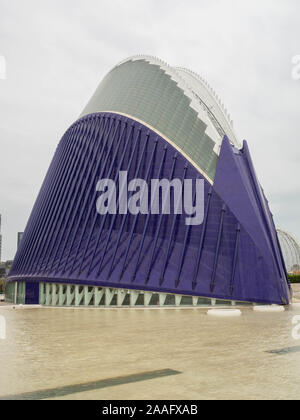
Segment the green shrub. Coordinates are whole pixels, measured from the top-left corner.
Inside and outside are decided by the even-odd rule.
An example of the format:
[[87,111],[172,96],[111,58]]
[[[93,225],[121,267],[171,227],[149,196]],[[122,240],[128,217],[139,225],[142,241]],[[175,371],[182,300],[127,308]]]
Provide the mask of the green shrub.
[[289,275],[289,279],[291,283],[300,283],[300,274],[292,275],[293,274]]
[[5,279],[1,278],[0,279],[0,294],[3,294],[5,289]]

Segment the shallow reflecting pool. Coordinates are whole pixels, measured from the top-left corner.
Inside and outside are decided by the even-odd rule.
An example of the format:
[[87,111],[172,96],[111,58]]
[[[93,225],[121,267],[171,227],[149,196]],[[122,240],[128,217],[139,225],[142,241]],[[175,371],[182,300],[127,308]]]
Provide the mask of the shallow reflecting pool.
[[[0,397],[28,393],[41,397],[79,399],[155,399],[264,398],[300,398],[300,341],[292,338],[293,317],[300,314],[300,308],[289,309],[282,313],[256,313],[250,308],[241,307],[242,316],[237,318],[216,318],[207,316],[205,309],[60,309],[56,308],[24,309],[0,306],[0,315],[6,320],[6,339],[0,341]],[[44,390],[51,390],[50,394],[36,393]],[[95,381],[99,386],[85,386]]]

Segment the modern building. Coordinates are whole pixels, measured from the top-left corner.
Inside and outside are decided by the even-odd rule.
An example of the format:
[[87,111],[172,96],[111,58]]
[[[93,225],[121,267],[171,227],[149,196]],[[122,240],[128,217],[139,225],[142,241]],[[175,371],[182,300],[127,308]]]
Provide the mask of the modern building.
[[[203,79],[193,72],[183,68],[174,68],[154,57],[136,56],[120,63],[107,74],[77,121],[66,131],[59,144],[33,209],[9,275],[8,294],[17,296],[17,301],[50,305],[174,305],[233,304],[246,302],[288,304],[291,298],[291,291],[272,215],[254,169],[247,143],[240,144],[234,131],[231,118],[217,95]],[[120,171],[127,171],[128,179],[204,180],[203,223],[187,226],[184,214],[143,213],[131,214],[118,207],[115,214],[101,214],[97,211],[98,181],[105,178],[118,183]],[[123,195],[123,186],[118,185],[118,192]]]
[[286,231],[281,229],[277,229],[279,240],[283,254],[283,256],[288,273],[292,273],[299,274],[300,272],[300,247],[299,243],[295,237],[291,234]]

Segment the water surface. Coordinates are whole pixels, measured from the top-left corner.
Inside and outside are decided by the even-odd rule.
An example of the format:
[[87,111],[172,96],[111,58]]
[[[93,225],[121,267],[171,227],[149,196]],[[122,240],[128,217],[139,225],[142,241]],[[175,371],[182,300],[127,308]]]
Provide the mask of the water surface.
[[[7,340],[0,340],[0,397],[67,387],[77,391],[66,395],[51,393],[51,398],[94,399],[151,399],[270,398],[275,399],[300,398],[300,342],[292,338],[292,317],[300,313],[300,308],[279,313],[258,313],[249,308],[242,308],[243,315],[239,318],[224,319],[207,316],[205,310],[199,308],[179,309],[82,309],[64,308],[16,309],[0,306],[0,315],[5,316],[7,329]],[[114,378],[140,375],[149,372],[150,377],[137,382],[117,382]],[[94,389],[75,386],[93,382],[102,383],[104,379],[112,385]],[[151,371],[166,370],[180,372],[173,375],[151,377]]]

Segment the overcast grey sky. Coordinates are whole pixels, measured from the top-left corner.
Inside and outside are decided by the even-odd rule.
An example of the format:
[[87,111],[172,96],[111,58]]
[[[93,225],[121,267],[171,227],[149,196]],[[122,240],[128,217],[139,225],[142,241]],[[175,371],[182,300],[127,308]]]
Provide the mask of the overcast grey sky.
[[0,81],[0,211],[2,215],[3,259],[13,258],[16,250],[17,232],[23,231],[36,197],[57,145],[64,132],[78,116],[101,80],[116,63],[129,56],[137,54],[155,55],[172,65],[188,67],[205,77],[220,96],[231,114],[239,138],[248,140],[257,172],[264,188],[277,224],[290,231],[300,238],[300,179],[298,166],[300,161],[300,80],[292,79],[292,57],[300,53],[300,4],[299,0],[114,0],[0,0],[0,55],[5,57],[7,65],[7,79]]

